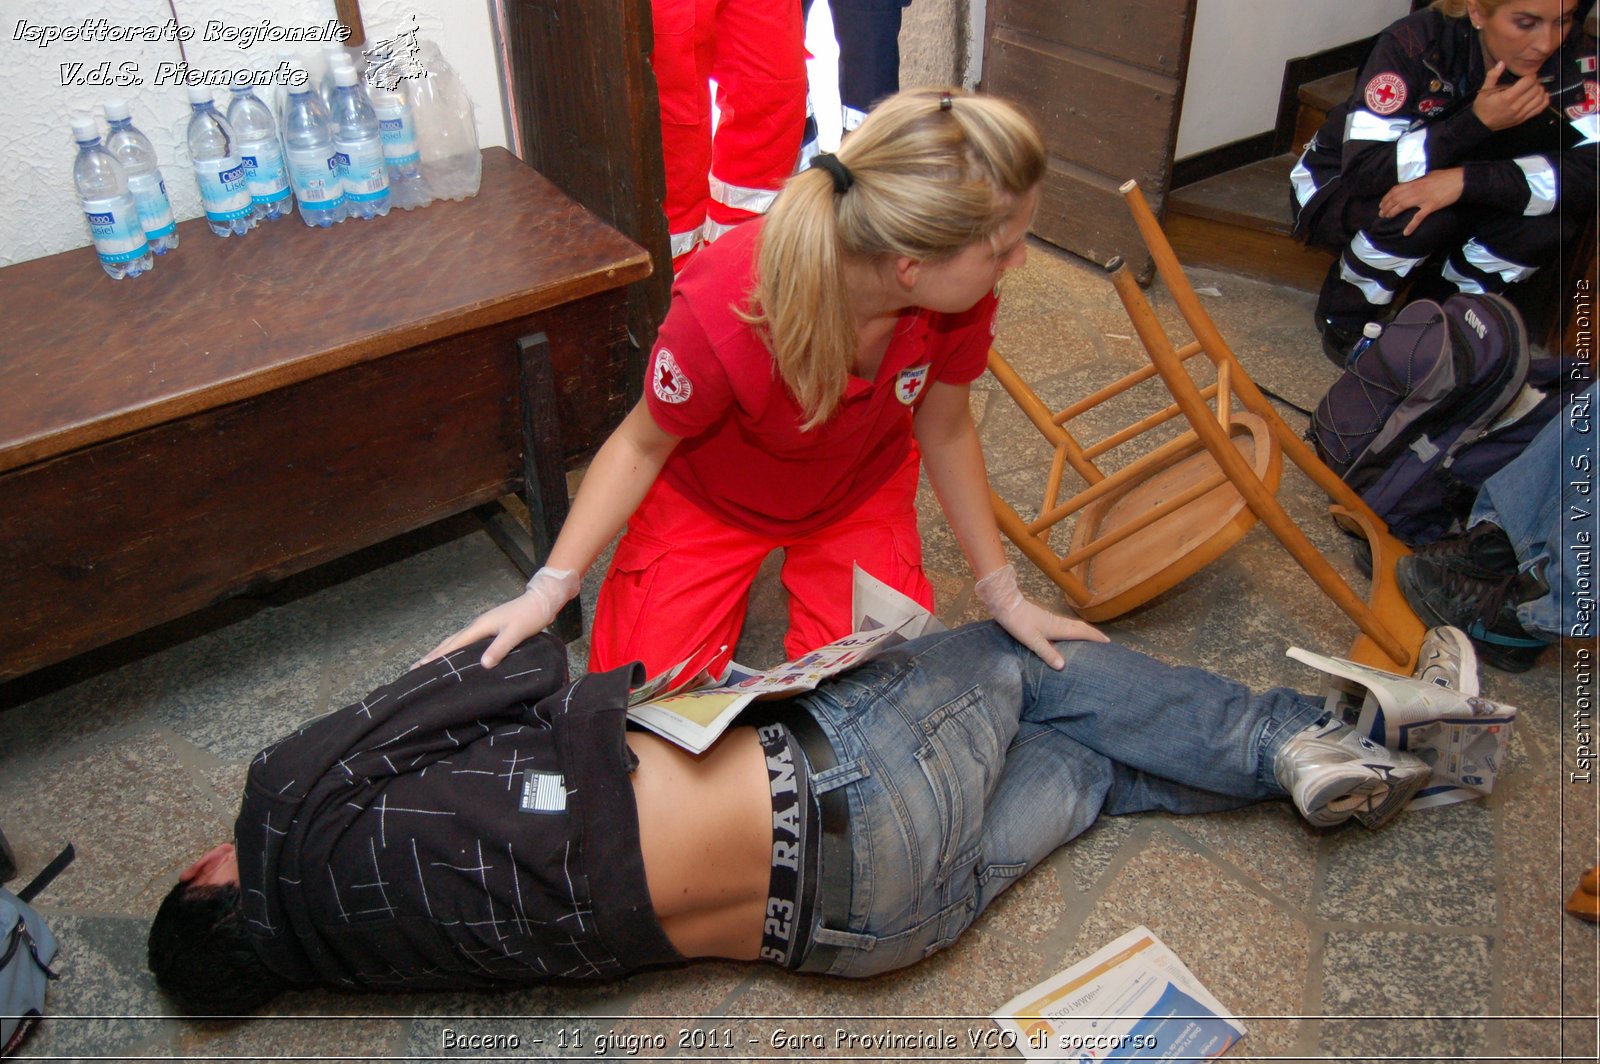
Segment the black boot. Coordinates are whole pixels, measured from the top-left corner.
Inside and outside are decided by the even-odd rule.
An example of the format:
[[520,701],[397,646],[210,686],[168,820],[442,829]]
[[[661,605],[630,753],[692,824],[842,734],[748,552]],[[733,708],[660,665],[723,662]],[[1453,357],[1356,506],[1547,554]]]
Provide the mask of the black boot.
[[[1492,522],[1482,521],[1467,530],[1415,548],[1412,555],[1485,580],[1500,580],[1517,573],[1518,562],[1514,549],[1503,530]],[[1371,575],[1371,547],[1363,537],[1356,537],[1352,547],[1352,557],[1359,570],[1370,579]]]
[[1415,554],[1401,559],[1396,566],[1397,581],[1409,604],[1429,627],[1447,625],[1465,630],[1483,662],[1508,672],[1522,672],[1531,668],[1550,641],[1527,631],[1516,617],[1516,607],[1548,593],[1549,588],[1540,571],[1488,577],[1478,576],[1423,555]]

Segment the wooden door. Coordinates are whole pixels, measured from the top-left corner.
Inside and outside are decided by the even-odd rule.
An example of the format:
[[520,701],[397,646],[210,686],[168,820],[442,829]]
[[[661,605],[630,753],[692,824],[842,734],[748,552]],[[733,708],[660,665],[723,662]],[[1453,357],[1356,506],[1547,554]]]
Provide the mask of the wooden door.
[[984,91],[1016,100],[1028,108],[1042,129],[1052,159],[1033,235],[1099,264],[1121,255],[1143,284],[1153,276],[1153,263],[1117,190],[1128,178],[1137,179],[1153,209],[1161,216],[1168,188],[1197,0],[989,0],[983,82]]
[[669,239],[663,207],[665,185],[655,79],[649,59],[653,41],[649,0],[495,0],[506,55],[508,88],[518,155],[585,208],[645,248],[656,266],[653,276],[630,287],[628,330],[635,346],[625,390],[636,398],[642,383],[644,361],[669,302],[671,279]]

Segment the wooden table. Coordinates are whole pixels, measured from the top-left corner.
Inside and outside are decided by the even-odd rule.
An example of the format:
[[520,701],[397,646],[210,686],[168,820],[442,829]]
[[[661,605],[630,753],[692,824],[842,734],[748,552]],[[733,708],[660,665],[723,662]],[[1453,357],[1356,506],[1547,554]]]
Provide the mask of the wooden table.
[[566,512],[565,459],[593,450],[630,405],[624,286],[652,272],[646,252],[595,219],[503,149],[488,149],[479,196],[320,231],[286,219],[224,241],[197,219],[180,225],[181,245],[145,276],[113,283],[88,247],[0,269],[0,680],[13,677],[518,490],[533,514],[533,555],[542,556]]

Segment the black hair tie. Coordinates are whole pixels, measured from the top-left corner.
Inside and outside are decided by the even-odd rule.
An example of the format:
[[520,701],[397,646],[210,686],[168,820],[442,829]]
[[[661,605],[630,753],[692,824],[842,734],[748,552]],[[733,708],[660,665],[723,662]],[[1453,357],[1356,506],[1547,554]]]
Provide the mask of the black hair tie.
[[824,170],[831,176],[836,194],[843,194],[851,188],[854,182],[853,175],[844,163],[833,154],[825,153],[820,153],[811,160],[810,168],[819,168]]
[[953,98],[949,92],[944,92],[940,94],[939,105],[939,109],[943,112],[948,112],[952,110],[953,104]]

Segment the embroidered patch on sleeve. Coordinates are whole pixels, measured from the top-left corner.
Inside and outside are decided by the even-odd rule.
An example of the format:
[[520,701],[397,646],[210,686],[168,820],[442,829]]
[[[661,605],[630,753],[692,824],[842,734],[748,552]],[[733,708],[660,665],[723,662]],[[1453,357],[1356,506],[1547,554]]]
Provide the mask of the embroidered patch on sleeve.
[[1565,109],[1569,118],[1576,120],[1586,115],[1593,114],[1600,110],[1600,84],[1592,80],[1585,79],[1583,83],[1585,97],[1579,102]]
[[901,371],[896,381],[895,394],[898,401],[907,406],[912,405],[923,390],[931,368],[930,364],[922,364]]
[[1368,82],[1364,92],[1364,97],[1367,108],[1380,115],[1389,115],[1399,110],[1403,105],[1407,96],[1407,86],[1402,78],[1390,71],[1375,76]]
[[693,392],[693,385],[680,368],[669,349],[662,347],[657,350],[651,380],[654,393],[660,401],[672,404],[680,404],[688,400]]

